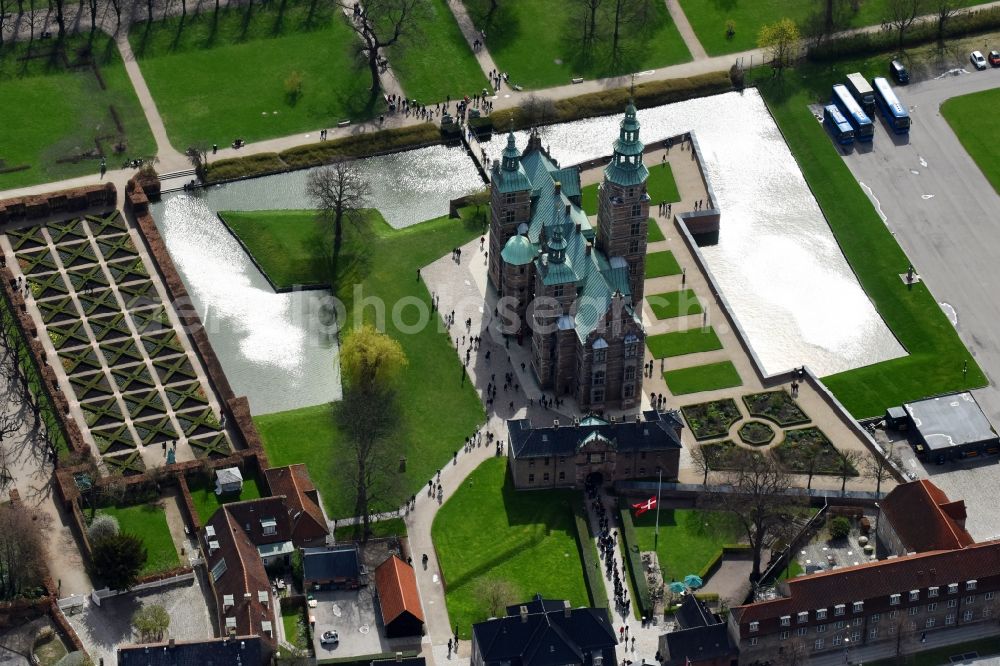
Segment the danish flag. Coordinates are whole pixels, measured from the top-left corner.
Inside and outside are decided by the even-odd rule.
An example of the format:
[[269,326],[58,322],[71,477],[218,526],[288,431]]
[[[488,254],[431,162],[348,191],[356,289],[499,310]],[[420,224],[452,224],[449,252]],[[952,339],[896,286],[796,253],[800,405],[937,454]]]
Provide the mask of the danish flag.
[[637,517],[650,510],[656,508],[657,500],[655,496],[643,502],[640,502],[632,505],[632,507],[635,511],[635,516]]

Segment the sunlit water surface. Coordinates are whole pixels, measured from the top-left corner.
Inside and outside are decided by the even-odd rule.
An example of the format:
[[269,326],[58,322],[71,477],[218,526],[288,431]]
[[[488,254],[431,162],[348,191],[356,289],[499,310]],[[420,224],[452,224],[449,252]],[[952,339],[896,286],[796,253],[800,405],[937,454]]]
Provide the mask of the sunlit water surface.
[[[254,415],[324,403],[341,397],[341,388],[335,325],[323,316],[324,292],[316,291],[276,294],[216,215],[217,211],[304,208],[311,206],[304,194],[306,170],[208,188],[194,195],[185,193],[166,194],[151,210],[236,395],[247,395]],[[481,189],[484,185],[463,149],[434,147],[359,161],[359,165],[372,187],[372,202],[392,226],[399,228],[446,214],[450,200]]]
[[[822,376],[901,356],[906,354],[863,292],[764,103],[755,89],[741,93],[734,92],[639,111],[642,139],[648,143],[689,131],[695,132],[722,215],[719,244],[701,250],[766,372],[772,374],[805,364]],[[564,166],[610,154],[621,116],[610,116],[542,128],[542,142]],[[490,158],[498,159],[507,139],[500,133],[486,147]],[[518,145],[523,149],[527,139],[526,133],[517,134]]]

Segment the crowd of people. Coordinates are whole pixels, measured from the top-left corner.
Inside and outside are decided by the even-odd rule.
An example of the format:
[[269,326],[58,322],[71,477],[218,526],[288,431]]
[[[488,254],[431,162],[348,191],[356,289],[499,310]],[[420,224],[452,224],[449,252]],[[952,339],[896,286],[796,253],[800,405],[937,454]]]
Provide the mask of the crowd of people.
[[610,530],[610,518],[601,498],[598,485],[589,479],[584,486],[593,511],[598,520],[598,538],[599,554],[605,565],[605,571],[607,579],[612,581],[614,589],[614,602],[616,610],[623,616],[627,616],[630,610],[631,601],[628,596],[627,588],[622,578],[622,573],[625,568],[624,560],[620,568],[616,548],[618,537],[617,530]]

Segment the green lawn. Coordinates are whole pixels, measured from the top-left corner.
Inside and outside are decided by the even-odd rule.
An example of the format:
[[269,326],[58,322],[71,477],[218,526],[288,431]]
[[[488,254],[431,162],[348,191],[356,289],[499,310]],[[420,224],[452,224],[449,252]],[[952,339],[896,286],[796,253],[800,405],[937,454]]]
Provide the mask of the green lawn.
[[[648,10],[646,19],[621,28],[620,55],[615,60],[611,56],[611,26],[599,19],[598,24],[599,40],[589,49],[583,47],[581,37],[582,22],[572,6],[559,0],[504,0],[487,29],[487,46],[499,68],[509,74],[510,83],[530,88],[539,88],[568,84],[573,77],[580,76],[590,79],[630,73],[688,61],[691,57],[663,2],[643,0]],[[463,0],[477,29],[485,26],[489,0]],[[631,2],[629,6],[636,7],[640,2]]]
[[647,337],[646,342],[654,358],[658,359],[700,352],[717,350],[722,348],[722,344],[711,325],[710,326],[705,328],[695,328],[687,330],[675,331]]
[[[236,136],[252,141],[330,127],[344,119],[365,119],[375,114],[378,107],[369,105],[369,76],[356,57],[357,40],[337,5],[323,5],[309,18],[309,3],[300,0],[283,3],[257,4],[220,11],[217,18],[211,10],[182,21],[179,17],[133,27],[128,36],[174,147],[180,151],[194,144],[228,146]],[[294,71],[302,76],[301,96],[293,100],[286,93],[285,82]]]
[[[824,5],[810,0],[680,0],[681,5],[699,40],[710,56],[755,49],[760,28],[786,17],[795,20],[803,34],[807,34],[811,21]],[[887,0],[860,0],[858,12],[852,12],[848,7],[848,3],[843,3],[844,10],[837,22],[839,29],[880,24],[885,16]],[[979,4],[982,0],[956,0],[952,6],[961,7]],[[735,24],[735,34],[731,39],[726,36],[726,20],[733,20]]]
[[[650,176],[647,180],[647,191],[651,200],[651,206],[657,205],[661,202],[675,202],[681,199],[672,173],[672,169],[669,163],[649,167]],[[581,188],[581,206],[588,215],[596,215],[599,207],[598,194],[598,183],[594,183]]]
[[661,252],[647,253],[646,258],[645,278],[649,279],[664,276],[676,275],[682,272],[680,267],[672,252],[673,251],[659,251]]
[[[740,539],[739,527],[732,515],[724,512],[714,512],[692,509],[662,509],[659,514],[660,533],[656,550],[665,581],[682,580],[686,575],[699,573],[725,545],[738,543]],[[632,517],[641,552],[654,550],[656,511],[648,511],[637,517]]]
[[208,481],[200,475],[188,479],[188,483],[193,502],[201,523],[205,524],[223,504],[240,501],[255,499],[261,497],[260,487],[255,476],[249,476],[244,479],[243,487],[241,493],[228,493],[221,496],[216,495],[214,491],[214,480]]
[[[845,62],[834,66],[802,66],[760,86],[761,91],[845,255],[865,291],[909,355],[822,378],[824,382],[856,419],[882,414],[886,408],[931,395],[979,387],[987,380],[924,283],[907,288],[898,278],[911,264],[872,206],[820,124],[816,122],[806,105],[826,98],[830,84],[855,70],[870,78],[884,70],[885,55],[866,60]],[[968,362],[968,373],[963,377],[963,365]]]
[[[891,658],[869,661],[869,666],[936,666],[951,663],[951,657],[973,652],[978,653],[980,658],[1000,654],[1000,637],[990,637],[961,643],[949,645],[904,655],[900,658]],[[919,646],[919,633],[909,635],[904,646],[904,651],[912,650]]]
[[100,509],[98,513],[108,514],[116,518],[119,523],[120,531],[133,534],[141,538],[147,550],[148,558],[141,574],[149,574],[177,567],[181,564],[169,530],[164,509],[156,504],[144,504],[126,507],[107,507]]
[[[390,519],[371,523],[372,537],[378,538],[391,537],[395,536],[402,537],[407,535],[407,529],[404,520],[401,518]],[[335,529],[335,536],[337,542],[354,540],[355,526],[351,525],[344,525]]]
[[[323,245],[323,236],[315,210],[275,210],[247,212],[226,211],[218,213],[235,235],[246,245],[266,274],[278,288],[290,288],[296,285],[319,284],[329,284],[329,268],[328,257],[317,249]],[[380,214],[374,208],[367,211],[369,224],[384,223]]]
[[1000,104],[1000,87],[990,90],[948,99],[941,106],[941,112],[967,151],[996,190],[1000,194],[1000,119],[994,111]]
[[512,603],[529,600],[536,592],[553,599],[568,599],[574,607],[589,604],[589,599],[577,543],[571,502],[583,502],[580,492],[565,490],[516,491],[507,473],[506,458],[491,458],[482,463],[437,513],[432,528],[432,537],[447,588],[446,600],[451,625],[456,625],[459,635],[466,639],[471,638],[471,624],[488,618],[489,612],[477,593],[481,580],[505,580],[516,588],[517,596]]
[[281,610],[281,616],[286,642],[300,650],[311,651],[312,647],[307,640],[305,628],[305,611],[301,606],[282,605]]
[[0,132],[0,171],[26,165],[30,168],[0,174],[0,190],[97,173],[101,157],[95,153],[97,139],[110,168],[119,168],[125,156],[115,152],[118,133],[110,108],[114,107],[124,132],[124,155],[147,158],[157,152],[153,138],[113,41],[99,32],[94,38],[91,51],[105,85],[104,90],[81,51],[87,48],[87,38],[71,37],[66,42],[68,69],[59,56],[51,57],[55,41],[0,46]]
[[[401,433],[391,455],[407,457],[406,470],[393,485],[395,496],[386,498],[381,508],[394,508],[401,499],[421,490],[433,473],[443,465],[485,418],[484,408],[468,381],[462,384],[463,369],[446,333],[438,331],[436,314],[427,325],[413,333],[401,334],[392,316],[386,315],[386,332],[400,341],[410,363],[400,381]],[[346,305],[348,327],[374,320],[374,307],[357,314],[353,306],[353,288],[359,284],[365,296],[379,296],[391,314],[391,306],[406,298],[422,301],[429,313],[430,296],[423,282],[414,279],[417,268],[428,264],[482,233],[482,228],[475,223],[443,217],[396,231],[381,220],[373,221],[367,234],[349,230],[345,237],[337,283],[337,295]],[[349,483],[342,472],[346,456],[328,404],[255,417],[272,465],[305,462],[332,518],[354,515]],[[259,213],[259,225],[271,227],[274,234],[281,234],[281,222],[267,211]],[[403,309],[403,324],[415,322],[415,308]],[[312,281],[322,281],[322,275],[305,276]]]
[[649,243],[661,241],[665,240],[665,237],[657,222],[653,217],[648,220],[647,239]]
[[647,297],[651,308],[658,319],[666,319],[703,313],[703,309],[693,289],[682,289],[682,290],[658,294]]
[[738,372],[730,361],[721,362],[668,371],[663,374],[668,387],[674,396],[739,386],[743,384]]
[[408,98],[415,99],[424,104],[444,101],[448,95],[454,100],[466,94],[471,95],[479,92],[489,84],[445,0],[428,0],[426,15],[421,15],[415,34],[401,46],[391,48],[388,55],[394,72],[397,76]]

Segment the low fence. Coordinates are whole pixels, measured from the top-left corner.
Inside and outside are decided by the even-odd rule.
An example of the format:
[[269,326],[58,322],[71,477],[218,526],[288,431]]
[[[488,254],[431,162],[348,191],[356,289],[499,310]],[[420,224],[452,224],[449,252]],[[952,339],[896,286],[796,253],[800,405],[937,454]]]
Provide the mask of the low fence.
[[111,590],[107,588],[92,591],[90,598],[98,607],[106,599],[126,594],[132,594],[188,582],[195,580],[195,573],[191,567],[182,567],[177,569],[150,575],[144,579],[140,579],[139,583],[129,590]]

